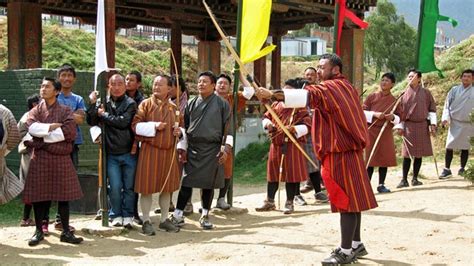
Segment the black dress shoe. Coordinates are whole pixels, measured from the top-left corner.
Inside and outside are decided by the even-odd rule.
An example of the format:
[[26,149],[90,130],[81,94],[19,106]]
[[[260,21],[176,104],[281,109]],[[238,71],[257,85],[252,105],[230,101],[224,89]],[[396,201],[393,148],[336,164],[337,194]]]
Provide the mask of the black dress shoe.
[[411,186],[416,186],[423,185],[423,183],[422,182],[417,180],[418,179],[413,179],[411,183],[413,185]]
[[44,237],[44,233],[41,231],[37,230],[30,240],[28,241],[28,245],[31,246],[35,246],[39,244],[42,239],[43,241]]
[[397,188],[409,187],[409,184],[407,180],[406,179],[402,179],[401,181],[397,186]]
[[78,244],[82,242],[83,240],[83,238],[81,237],[75,237],[73,233],[69,232],[63,232],[60,237],[60,241],[63,242],[65,242],[73,244]]

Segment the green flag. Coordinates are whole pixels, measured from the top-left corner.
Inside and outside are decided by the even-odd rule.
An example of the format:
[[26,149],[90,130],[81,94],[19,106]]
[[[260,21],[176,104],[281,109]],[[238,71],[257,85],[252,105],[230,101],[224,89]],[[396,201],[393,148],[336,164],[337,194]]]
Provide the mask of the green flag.
[[416,59],[417,65],[417,69],[424,73],[434,71],[438,71],[439,76],[444,77],[441,71],[436,67],[434,57],[434,46],[436,37],[437,21],[448,21],[455,27],[458,25],[457,21],[451,18],[439,14],[438,0],[421,0],[420,16],[418,30],[417,53]]

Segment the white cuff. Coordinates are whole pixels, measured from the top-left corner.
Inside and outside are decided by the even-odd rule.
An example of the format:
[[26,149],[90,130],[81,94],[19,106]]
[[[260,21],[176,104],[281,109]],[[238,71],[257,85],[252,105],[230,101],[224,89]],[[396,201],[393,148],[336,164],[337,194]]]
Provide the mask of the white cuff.
[[307,98],[308,92],[307,90],[295,89],[283,89],[285,99],[284,103],[286,108],[301,108],[306,107],[307,103]]
[[262,120],[262,124],[263,130],[268,130],[266,129],[267,125],[272,124],[271,120],[267,118],[266,118]]
[[244,89],[242,95],[248,100],[250,100],[253,96],[255,93],[255,91],[253,87],[244,87]]
[[98,126],[94,126],[90,128],[90,132],[91,138],[93,142],[94,143],[98,143],[98,140],[102,132],[101,133],[101,128]]
[[437,116],[435,112],[429,112],[428,117],[429,121],[430,119],[430,124],[435,125],[437,124]]
[[45,123],[34,122],[33,124],[29,126],[28,131],[32,136],[42,138],[49,135],[49,129],[51,124]]
[[390,122],[393,123],[395,125],[399,124],[400,122],[400,117],[394,114],[394,120]]
[[54,143],[64,141],[65,139],[62,129],[60,127],[50,132],[51,133],[43,138],[45,139],[43,139],[45,143]]
[[180,129],[182,133],[182,137],[178,143],[177,144],[177,149],[187,150],[187,136],[184,128],[180,128]]
[[299,138],[308,134],[308,129],[306,125],[296,125],[294,126],[296,133],[296,137]]
[[395,129],[399,129],[404,130],[404,122],[401,122],[397,124],[393,127],[394,131]]
[[227,135],[225,144],[227,145],[231,145],[229,146],[233,147],[233,136],[231,135]]
[[366,116],[367,123],[372,123],[373,117],[375,112],[373,111],[365,111],[364,109],[365,118]]
[[155,137],[156,133],[156,127],[158,127],[159,126],[161,122],[138,122],[135,129],[137,135],[143,136],[146,137]]

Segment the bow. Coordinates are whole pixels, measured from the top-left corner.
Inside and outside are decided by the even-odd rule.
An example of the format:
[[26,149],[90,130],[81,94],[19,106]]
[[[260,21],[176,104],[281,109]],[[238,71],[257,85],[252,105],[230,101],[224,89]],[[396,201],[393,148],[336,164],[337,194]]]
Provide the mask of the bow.
[[[174,128],[179,127],[180,113],[180,102],[179,104],[180,96],[179,77],[177,65],[173,50],[170,48],[166,51],[170,51],[173,62],[175,72],[177,89],[176,104],[177,108],[175,114],[175,121]],[[167,175],[160,191],[161,194],[169,179],[176,155],[177,145],[179,138],[177,135],[173,146],[174,147],[172,157],[169,168],[167,172]]]
[[[259,89],[257,84],[250,77],[249,73],[242,62],[239,56],[225,34],[222,29],[219,25],[215,17],[207,3],[203,0],[203,4],[224,43],[230,52],[232,56],[237,63],[240,67],[242,74],[248,78],[255,90]],[[316,163],[312,160],[302,147],[299,144],[293,135],[287,130],[285,126],[272,109],[268,103],[265,103],[264,105],[273,118],[278,125],[293,143],[298,149],[313,166],[317,167]]]

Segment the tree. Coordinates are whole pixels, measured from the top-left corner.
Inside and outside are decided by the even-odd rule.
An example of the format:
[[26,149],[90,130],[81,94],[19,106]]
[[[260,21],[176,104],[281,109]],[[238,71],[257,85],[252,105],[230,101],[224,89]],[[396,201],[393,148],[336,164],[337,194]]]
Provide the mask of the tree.
[[378,0],[376,11],[370,14],[367,18],[367,22],[369,22],[369,27],[366,33],[365,40],[365,47],[366,53],[370,58],[376,69],[376,79],[380,76],[381,71],[386,69],[394,73],[398,77],[404,76],[407,69],[414,66],[416,49],[416,33],[414,29],[406,23],[403,16],[398,16],[394,5],[390,2],[386,0]]

